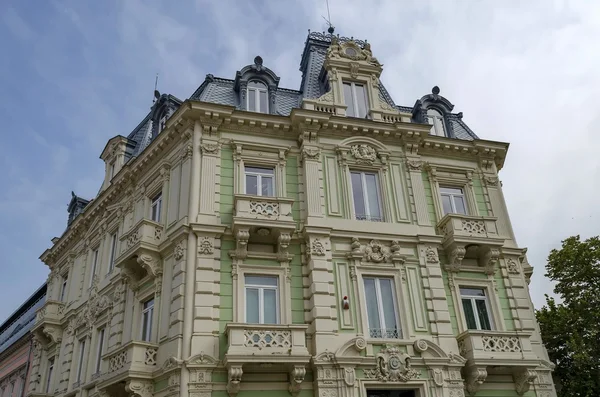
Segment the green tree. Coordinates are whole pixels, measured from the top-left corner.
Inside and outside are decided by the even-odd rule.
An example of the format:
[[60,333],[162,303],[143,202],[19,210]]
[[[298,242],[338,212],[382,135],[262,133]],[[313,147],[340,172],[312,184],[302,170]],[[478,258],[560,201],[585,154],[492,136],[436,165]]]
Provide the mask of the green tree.
[[593,237],[581,242],[579,235],[562,240],[562,247],[551,251],[546,265],[547,277],[556,282],[554,290],[562,302],[558,303],[552,298],[546,296],[547,305],[535,313],[540,326],[542,337],[551,359],[556,365],[554,374],[560,383],[559,397],[600,397],[600,237]]

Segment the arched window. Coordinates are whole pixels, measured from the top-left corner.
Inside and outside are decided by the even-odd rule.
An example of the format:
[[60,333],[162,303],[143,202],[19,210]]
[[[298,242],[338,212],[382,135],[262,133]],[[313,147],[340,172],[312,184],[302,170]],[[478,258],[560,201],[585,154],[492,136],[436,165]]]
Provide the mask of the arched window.
[[440,112],[434,109],[427,109],[427,118],[428,122],[432,127],[430,133],[431,135],[442,136],[447,136],[445,129],[443,116]]
[[248,81],[247,92],[247,110],[250,111],[264,113],[268,113],[268,91],[267,86],[263,83],[259,81],[254,80],[249,82]]

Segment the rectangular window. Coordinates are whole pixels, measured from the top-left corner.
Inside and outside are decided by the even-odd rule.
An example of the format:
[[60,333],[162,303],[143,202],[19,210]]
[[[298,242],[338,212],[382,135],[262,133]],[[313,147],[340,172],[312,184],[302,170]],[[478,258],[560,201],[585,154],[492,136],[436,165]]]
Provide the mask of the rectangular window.
[[444,214],[452,213],[463,214],[467,214],[464,194],[462,188],[444,187],[440,187],[440,192]]
[[351,171],[351,177],[352,191],[354,203],[355,217],[359,220],[366,220],[379,222],[384,220],[383,219],[381,211],[378,177],[376,173],[357,171]]
[[60,291],[60,301],[64,303],[67,297],[67,292],[68,276],[66,275],[65,274],[62,278],[61,290]]
[[115,164],[113,163],[112,162],[109,166],[109,180],[110,180],[114,177],[115,169]]
[[83,339],[79,341],[79,358],[77,370],[77,375],[76,382],[80,382],[82,379],[83,368],[84,364],[85,350],[85,339]]
[[51,387],[53,374],[54,366],[54,358],[52,358],[48,360],[48,367],[47,374],[46,385],[45,389],[47,394],[51,394]]
[[277,277],[270,276],[248,275],[245,278],[246,322],[256,324],[279,324],[278,280]]
[[152,298],[143,303],[142,312],[142,333],[141,338],[143,341],[150,342],[152,337],[152,327],[153,317],[154,303],[154,299]]
[[98,248],[93,250],[92,255],[92,264],[90,277],[89,286],[91,287],[95,276],[97,271],[97,267],[99,254],[99,250]]
[[108,273],[111,273],[114,268],[114,267],[117,251],[118,236],[117,232],[116,232],[111,235],[110,255],[109,262],[109,269]]
[[473,330],[492,330],[492,324],[490,316],[489,304],[484,289],[476,288],[465,288],[461,287],[460,290],[463,308],[468,329]]
[[162,193],[160,193],[152,199],[151,206],[151,220],[155,222],[160,222],[161,213],[162,201]]
[[245,194],[270,197],[275,197],[274,186],[274,169],[270,168],[253,167],[245,166]]
[[103,349],[105,334],[105,328],[103,328],[98,331],[98,347],[96,360],[95,367],[95,373],[99,373],[101,368]]
[[268,91],[267,86],[263,83],[259,81],[249,81],[247,91],[248,96],[247,101],[247,110],[255,112],[265,113],[269,113],[268,106]]
[[364,278],[365,292],[369,330],[369,334],[371,338],[399,338],[400,334],[394,289],[394,283],[392,279],[388,278]]
[[366,91],[364,85],[351,82],[343,82],[345,104],[347,105],[346,115],[350,117],[365,118],[367,115],[368,107],[368,103]]

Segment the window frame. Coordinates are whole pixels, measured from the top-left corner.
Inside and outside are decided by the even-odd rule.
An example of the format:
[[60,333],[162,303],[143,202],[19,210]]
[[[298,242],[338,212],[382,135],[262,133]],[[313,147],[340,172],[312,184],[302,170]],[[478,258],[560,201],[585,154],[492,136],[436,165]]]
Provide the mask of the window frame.
[[[465,324],[467,329],[474,331],[491,331],[495,330],[495,326],[493,316],[491,316],[491,312],[492,313],[487,293],[485,288],[460,286],[459,288],[459,292],[461,299],[461,305],[463,304],[463,300],[467,299],[470,303],[474,314],[474,320],[476,325],[475,329],[468,328],[467,316],[465,312]],[[477,301],[484,301],[487,312],[488,321],[490,325],[490,330],[483,329],[480,322],[478,308],[475,302]],[[483,293],[483,297],[479,296],[463,294],[462,289],[472,289],[481,290]]]
[[[257,79],[249,80],[246,86],[246,110],[248,111],[265,114],[269,114],[269,90],[268,85],[264,82]],[[260,96],[261,92],[266,94],[266,107],[265,111],[258,110],[254,109],[250,109],[250,99],[251,91],[254,96],[255,101],[255,105],[260,109]],[[265,86],[265,88],[255,86],[251,88],[250,83],[257,82]]]
[[97,340],[96,359],[94,365],[94,373],[96,374],[101,372],[102,361],[102,357],[104,349],[104,344],[106,336],[106,326],[105,326],[97,330]]
[[[158,193],[153,196],[150,200],[150,218],[153,222],[160,223],[161,221],[162,214],[163,198],[162,191],[159,191]],[[157,209],[156,211],[157,217],[155,220],[155,208]]]
[[[432,126],[429,135],[443,137],[449,137],[448,130],[445,121],[444,115],[441,111],[434,107],[427,108],[426,115],[428,124]],[[442,128],[441,135],[438,129],[438,125]],[[430,111],[438,113],[434,115],[432,115],[429,113]],[[436,121],[440,123],[436,125]]]
[[[469,210],[469,205],[468,205],[464,187],[462,186],[453,186],[446,184],[439,185],[439,190],[441,209],[444,216],[448,214],[470,215]],[[450,197],[450,204],[452,208],[452,212],[446,213],[444,209],[443,202],[443,197],[445,196]],[[465,210],[465,213],[463,213],[456,211],[456,203],[454,199],[458,197],[462,198],[463,206]],[[460,194],[444,192],[443,193],[443,189],[456,189],[461,191]]]
[[111,274],[115,267],[116,257],[117,257],[118,243],[118,230],[116,230],[110,234],[109,257],[109,261],[108,274]]
[[[370,111],[370,104],[368,92],[368,84],[364,82],[355,81],[349,80],[342,80],[342,88],[344,103],[347,107],[346,112],[346,117],[351,117],[363,119],[368,118]],[[359,111],[358,98],[356,86],[362,87],[364,96],[365,106],[365,113],[364,117],[358,115]],[[352,104],[349,104],[347,103],[346,98],[344,86],[349,86],[352,97]],[[352,105],[352,108],[353,115],[349,115],[347,110],[351,108]]]
[[[154,316],[154,312],[156,301],[155,296],[152,296],[142,301],[141,301],[140,336],[141,341],[148,342],[152,342],[152,338],[154,333],[153,330]],[[146,309],[145,305],[152,300],[152,305],[147,308]],[[149,314],[149,317],[145,317]]]
[[[257,196],[262,197],[278,197],[277,193],[276,184],[276,171],[275,167],[270,167],[260,166],[249,164],[244,164],[244,175],[243,179],[244,187],[244,194]],[[262,178],[267,176],[271,178],[272,182],[273,196],[262,195],[262,190],[258,188],[260,186],[262,186]],[[252,175],[257,177],[257,190],[257,194],[248,193],[248,187],[246,181],[248,175]],[[246,168],[253,168],[267,170],[272,170],[272,174],[265,173],[259,172],[248,172]]]
[[[382,190],[380,180],[380,174],[378,171],[353,168],[349,168],[350,176],[350,189],[352,204],[352,210],[353,220],[376,222],[385,222],[385,217],[383,207]],[[378,220],[373,219],[370,213],[364,214],[365,219],[359,219],[356,210],[356,203],[354,200],[354,188],[352,182],[352,173],[357,173],[361,175],[361,186],[363,190],[362,194],[366,213],[370,211],[367,194],[366,179],[365,174],[375,175],[375,179],[377,198],[377,204],[379,208],[380,216]]]
[[438,222],[446,215],[444,212],[440,187],[457,188],[462,189],[467,215],[455,214],[458,216],[482,216],[479,211],[472,181],[476,170],[471,168],[456,166],[442,165],[444,164],[429,163],[427,169],[437,220]]
[[[259,322],[254,324],[261,324],[259,325],[267,324],[278,325],[281,323],[280,306],[280,285],[279,277],[272,275],[245,273],[244,276],[244,300],[246,303],[244,306],[244,322],[250,324],[248,321],[247,305],[247,292],[249,288],[258,289],[259,293],[258,311],[259,317]],[[276,318],[275,323],[264,323],[264,316],[265,309],[264,302],[264,290],[274,290],[276,299],[275,305],[276,309]],[[277,282],[275,286],[256,284],[248,284],[246,279],[249,276],[273,278]]]
[[[413,323],[410,316],[410,299],[407,294],[408,293],[406,285],[403,281],[399,271],[397,267],[381,265],[360,266],[356,266],[356,282],[354,283],[355,292],[360,300],[357,307],[360,311],[359,319],[360,329],[364,336],[374,343],[381,343],[381,341],[388,341],[391,343],[396,343],[400,340],[407,340],[416,336]],[[388,278],[393,280],[393,292],[395,296],[396,312],[396,316],[398,327],[398,338],[370,338],[366,294],[364,280],[366,278]],[[404,310],[400,309],[407,308]]]
[[[400,320],[398,302],[396,291],[395,278],[388,276],[378,276],[366,275],[362,277],[362,286],[364,290],[365,298],[365,309],[367,328],[369,338],[374,339],[402,339],[402,328]],[[385,325],[385,315],[383,311],[383,297],[382,297],[380,281],[383,279],[390,280],[391,284],[392,301],[394,308],[394,314],[396,325],[396,329],[397,337],[383,337],[372,336],[371,329],[369,325],[369,319],[368,306],[365,281],[370,279],[375,281],[375,289],[380,326],[379,331],[386,330],[386,336],[388,328],[386,327],[381,327],[381,325]]]
[[61,276],[62,283],[61,284],[59,299],[60,302],[65,302],[68,298],[68,273],[66,273]]
[[257,143],[246,143],[234,142],[234,195],[246,195],[245,170],[246,166],[253,167],[274,169],[274,198],[287,198],[286,174],[287,154],[289,151],[289,147],[282,147]]
[[94,279],[95,276],[98,270],[98,262],[99,258],[100,248],[98,245],[97,247],[92,249],[92,253],[91,258],[92,256],[91,271],[89,281],[89,287],[91,287],[93,283]]
[[82,381],[84,376],[85,355],[86,341],[87,337],[82,337],[84,338],[79,339],[78,350],[78,361],[76,375],[76,382],[80,382]]
[[52,394],[50,389],[52,385],[52,379],[54,371],[55,359],[54,355],[53,357],[49,358],[48,360],[48,364],[46,372],[46,384],[45,391],[46,389],[46,394]]
[[495,280],[490,276],[486,279],[476,279],[465,277],[460,277],[451,273],[449,283],[453,302],[457,316],[457,323],[460,333],[468,331],[473,332],[488,332],[490,331],[469,330],[467,327],[466,316],[464,312],[460,290],[462,288],[484,289],[488,301],[488,309],[490,317],[490,322],[493,331],[506,331],[506,326],[500,301],[494,286]]

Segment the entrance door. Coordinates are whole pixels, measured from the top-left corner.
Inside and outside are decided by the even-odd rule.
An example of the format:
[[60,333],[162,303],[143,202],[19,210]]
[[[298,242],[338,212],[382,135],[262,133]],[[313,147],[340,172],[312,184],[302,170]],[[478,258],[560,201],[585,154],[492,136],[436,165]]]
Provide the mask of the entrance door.
[[371,390],[367,390],[367,397],[417,397],[417,393],[413,390],[383,390],[373,389]]

